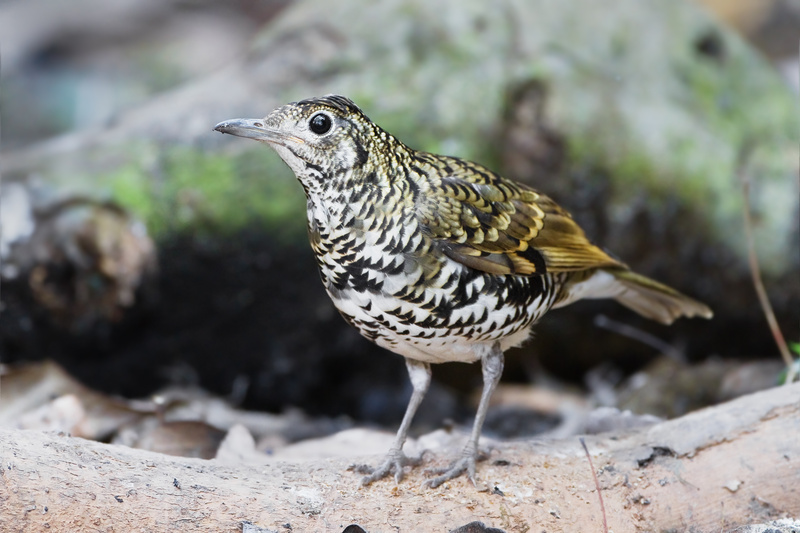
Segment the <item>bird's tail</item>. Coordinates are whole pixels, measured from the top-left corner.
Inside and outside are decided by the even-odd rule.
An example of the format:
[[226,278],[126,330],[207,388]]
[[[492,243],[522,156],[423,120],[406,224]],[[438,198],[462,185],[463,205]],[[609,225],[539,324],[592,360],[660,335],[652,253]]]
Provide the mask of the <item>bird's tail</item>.
[[704,304],[683,294],[672,288],[642,275],[637,274],[629,270],[614,269],[609,271],[623,290],[614,297],[618,302],[645,317],[666,324],[670,324],[676,319],[683,316],[688,317],[698,316],[709,319],[713,316],[711,309]]
[[566,298],[555,306],[559,307],[581,298],[612,298],[641,315],[664,324],[671,324],[676,318],[697,316],[710,319],[713,315],[710,308],[704,304],[687,296],[668,286],[624,268],[602,268],[597,270],[579,274],[568,282]]

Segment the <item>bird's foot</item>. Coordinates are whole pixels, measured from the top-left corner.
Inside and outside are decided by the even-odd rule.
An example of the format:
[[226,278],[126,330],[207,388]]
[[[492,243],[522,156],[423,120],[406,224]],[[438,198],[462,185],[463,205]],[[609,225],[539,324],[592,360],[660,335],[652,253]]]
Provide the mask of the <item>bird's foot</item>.
[[437,475],[437,476],[426,481],[424,484],[431,488],[436,488],[445,482],[460,476],[466,472],[469,480],[473,485],[477,486],[475,479],[476,467],[476,462],[484,460],[488,457],[487,453],[469,444],[464,450],[461,457],[452,463],[448,467],[436,469],[429,469],[425,473]]
[[400,483],[405,474],[404,470],[406,466],[411,467],[419,465],[422,461],[422,454],[418,457],[409,457],[404,454],[401,449],[391,449],[387,455],[384,461],[376,468],[364,464],[358,465],[351,465],[349,469],[362,474],[367,474],[361,481],[361,486],[366,486],[391,474],[394,473],[396,483]]

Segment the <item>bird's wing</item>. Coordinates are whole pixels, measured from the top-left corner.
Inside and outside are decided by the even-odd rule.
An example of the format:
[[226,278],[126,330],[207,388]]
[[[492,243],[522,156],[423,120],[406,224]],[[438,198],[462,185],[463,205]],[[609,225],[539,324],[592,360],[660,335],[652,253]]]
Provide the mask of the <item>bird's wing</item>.
[[520,184],[506,180],[477,164],[452,158],[439,158],[427,161],[442,178],[430,180],[433,189],[419,198],[417,211],[421,224],[432,237],[437,245],[448,257],[471,268],[494,274],[534,275],[549,272],[572,272],[601,267],[626,267],[589,242],[570,214],[548,197]]

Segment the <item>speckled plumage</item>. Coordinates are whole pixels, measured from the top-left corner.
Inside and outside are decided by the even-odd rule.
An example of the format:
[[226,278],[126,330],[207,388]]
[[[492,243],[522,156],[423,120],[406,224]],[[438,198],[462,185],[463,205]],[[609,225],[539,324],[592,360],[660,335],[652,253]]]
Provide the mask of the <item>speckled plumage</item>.
[[467,470],[472,478],[478,438],[489,397],[502,369],[502,351],[527,339],[529,327],[551,308],[562,306],[581,298],[613,298],[647,317],[667,323],[680,316],[711,316],[709,308],[655,281],[638,275],[591,243],[570,215],[549,198],[524,185],[507,180],[474,162],[412,150],[370,121],[351,100],[333,95],[280,106],[262,120],[242,119],[220,123],[216,130],[269,143],[292,169],[306,192],[309,236],[326,290],[342,315],[366,337],[381,346],[406,357],[415,391],[389,459],[364,482],[368,483],[394,471],[398,481],[408,460],[401,451],[410,420],[430,381],[429,363],[482,360],[486,385],[470,443],[462,459],[433,481],[434,486]]

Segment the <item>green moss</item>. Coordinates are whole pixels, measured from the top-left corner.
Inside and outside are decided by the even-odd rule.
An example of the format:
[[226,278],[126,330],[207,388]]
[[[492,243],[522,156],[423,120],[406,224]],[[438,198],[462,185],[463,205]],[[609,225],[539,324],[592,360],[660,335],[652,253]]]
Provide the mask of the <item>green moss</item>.
[[277,157],[267,151],[249,151],[237,157],[215,154],[208,154],[186,147],[172,147],[163,153],[156,172],[150,173],[137,166],[129,165],[108,176],[112,198],[144,220],[153,236],[158,239],[177,234],[225,235],[256,224],[278,235],[279,239],[293,240],[304,234],[305,226],[304,202],[301,189],[294,178]]
[[246,210],[247,216],[262,222],[280,241],[290,242],[300,238],[306,240],[306,200],[301,187],[292,172],[272,150],[257,149],[246,152],[234,160],[234,170],[239,188],[236,194],[236,208]]
[[406,144],[417,150],[426,151],[436,153],[441,153],[442,133],[435,124],[421,124],[417,115],[413,113],[393,112],[384,113],[374,119],[380,126]]
[[148,230],[152,232],[156,229],[154,225],[155,221],[155,207],[153,203],[152,192],[149,178],[140,166],[128,165],[119,169],[107,178],[110,185],[112,199],[130,210],[134,215],[143,220],[148,221]]

